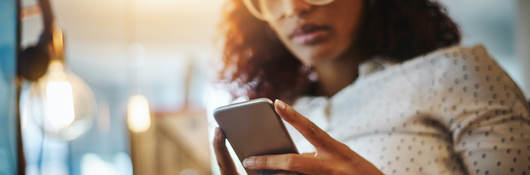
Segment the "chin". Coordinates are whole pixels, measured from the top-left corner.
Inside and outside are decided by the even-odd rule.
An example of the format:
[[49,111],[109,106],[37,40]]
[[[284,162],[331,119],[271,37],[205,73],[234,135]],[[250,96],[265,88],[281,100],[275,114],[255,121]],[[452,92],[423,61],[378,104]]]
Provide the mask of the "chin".
[[320,44],[322,45],[304,46],[303,47],[303,48],[294,49],[292,50],[299,59],[306,64],[313,65],[326,62],[332,61],[336,59],[340,56],[343,51],[343,49],[339,49],[339,47],[335,46],[332,44]]

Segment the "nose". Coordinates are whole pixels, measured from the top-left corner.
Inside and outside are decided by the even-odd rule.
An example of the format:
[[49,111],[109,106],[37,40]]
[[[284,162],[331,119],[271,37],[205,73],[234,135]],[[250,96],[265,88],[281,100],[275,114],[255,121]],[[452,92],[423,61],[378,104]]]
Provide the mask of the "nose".
[[288,16],[297,15],[302,16],[310,12],[314,7],[314,5],[308,3],[304,0],[284,0],[284,7],[286,8],[286,12],[285,15]]

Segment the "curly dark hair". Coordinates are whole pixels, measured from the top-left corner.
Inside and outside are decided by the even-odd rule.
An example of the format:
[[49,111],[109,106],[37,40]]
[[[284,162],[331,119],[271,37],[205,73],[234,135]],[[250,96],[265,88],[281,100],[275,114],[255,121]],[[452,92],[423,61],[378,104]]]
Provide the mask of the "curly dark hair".
[[[229,0],[225,5],[223,11],[223,19],[220,28],[224,37],[222,57],[223,65],[219,75],[221,81],[229,86],[230,91],[234,97],[247,96],[251,99],[262,97],[267,97],[273,99],[279,98],[290,101],[301,95],[314,95],[307,90],[316,85],[308,79],[308,72],[302,64],[279,40],[267,23],[257,19],[249,13],[241,0]],[[355,41],[359,46],[364,58],[380,57],[401,62],[438,49],[460,43],[461,36],[458,26],[448,16],[445,9],[439,3],[432,0],[366,0],[358,37]]]

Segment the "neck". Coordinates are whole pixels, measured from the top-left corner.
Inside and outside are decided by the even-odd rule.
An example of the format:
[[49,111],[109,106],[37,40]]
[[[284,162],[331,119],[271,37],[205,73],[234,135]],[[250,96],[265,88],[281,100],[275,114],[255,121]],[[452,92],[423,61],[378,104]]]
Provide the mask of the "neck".
[[356,56],[352,54],[348,54],[327,62],[317,64],[319,65],[314,65],[315,70],[318,76],[319,81],[318,82],[319,86],[318,90],[320,94],[330,97],[337,93],[342,89],[350,84],[357,78],[358,74],[358,58],[351,58]]

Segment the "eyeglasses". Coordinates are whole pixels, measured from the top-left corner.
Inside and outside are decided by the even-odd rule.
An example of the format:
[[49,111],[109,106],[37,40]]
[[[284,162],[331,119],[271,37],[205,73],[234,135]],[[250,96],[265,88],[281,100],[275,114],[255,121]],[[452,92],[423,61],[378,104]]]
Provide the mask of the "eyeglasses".
[[[277,19],[285,15],[293,15],[293,8],[290,2],[288,2],[292,0],[243,0],[243,2],[251,14],[257,18],[263,20]],[[329,4],[335,0],[303,0],[307,3],[311,5],[316,5],[321,6]]]

